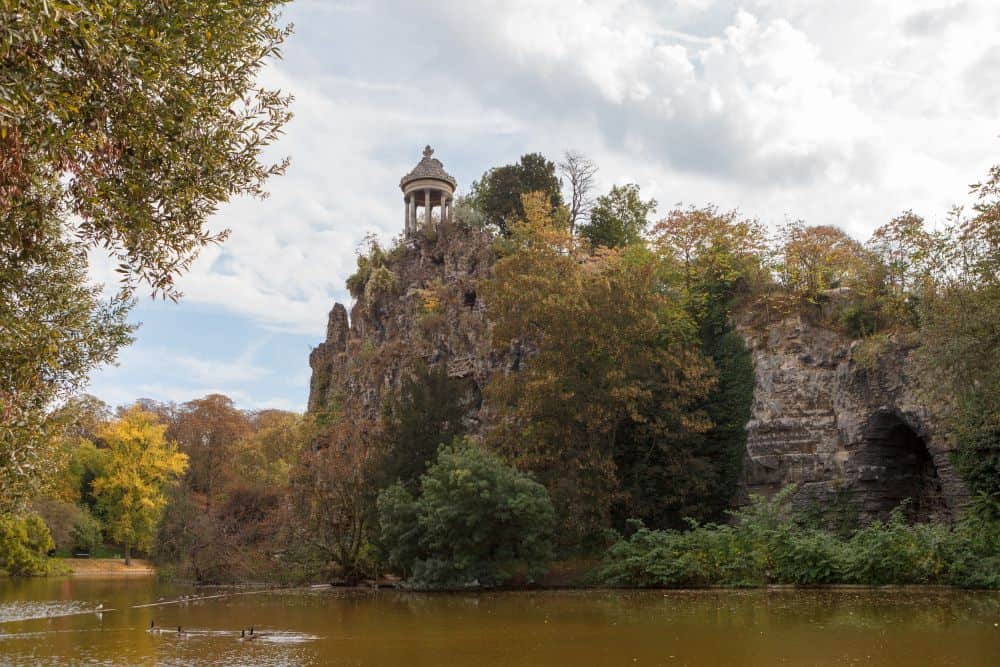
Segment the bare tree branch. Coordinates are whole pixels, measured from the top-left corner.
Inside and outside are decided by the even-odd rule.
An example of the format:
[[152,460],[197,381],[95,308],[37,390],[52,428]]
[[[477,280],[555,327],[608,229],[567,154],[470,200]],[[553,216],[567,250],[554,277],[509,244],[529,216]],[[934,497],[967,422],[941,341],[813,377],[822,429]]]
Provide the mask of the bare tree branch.
[[567,150],[564,154],[564,160],[558,164],[560,172],[566,177],[570,191],[569,201],[570,225],[570,232],[574,233],[578,220],[587,216],[593,206],[594,200],[592,194],[594,178],[598,170],[597,166],[583,154],[572,150]]

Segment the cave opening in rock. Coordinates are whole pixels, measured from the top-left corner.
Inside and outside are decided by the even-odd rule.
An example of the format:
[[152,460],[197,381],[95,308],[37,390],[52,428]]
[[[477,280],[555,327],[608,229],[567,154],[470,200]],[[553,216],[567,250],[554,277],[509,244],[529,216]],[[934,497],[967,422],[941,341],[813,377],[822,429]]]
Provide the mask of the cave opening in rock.
[[934,460],[923,438],[896,413],[878,413],[870,419],[866,441],[859,463],[859,479],[865,496],[864,508],[867,513],[883,518],[902,503],[907,501],[904,511],[907,520],[912,523],[941,517],[948,512]]

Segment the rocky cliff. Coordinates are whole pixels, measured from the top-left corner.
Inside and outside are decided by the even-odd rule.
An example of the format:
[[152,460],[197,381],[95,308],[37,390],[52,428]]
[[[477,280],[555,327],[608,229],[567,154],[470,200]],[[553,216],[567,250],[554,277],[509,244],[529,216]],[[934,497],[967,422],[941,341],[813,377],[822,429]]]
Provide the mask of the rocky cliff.
[[310,353],[312,373],[308,410],[320,411],[340,403],[371,417],[378,414],[386,397],[399,390],[406,372],[421,362],[429,366],[446,365],[450,377],[463,379],[469,396],[466,404],[474,407],[468,416],[472,426],[477,422],[482,390],[495,369],[516,365],[516,355],[498,355],[491,350],[490,327],[476,289],[478,281],[487,276],[494,260],[491,238],[482,232],[453,226],[434,235],[417,234],[387,254],[384,265],[390,279],[379,285],[367,284],[351,310],[350,320],[343,305],[336,303],[329,315],[326,340]]
[[[793,315],[764,327],[740,326],[755,362],[755,393],[749,425],[740,498],[749,493],[772,494],[788,483],[798,483],[797,502],[822,508],[848,504],[865,517],[883,516],[904,498],[913,498],[907,510],[912,518],[952,517],[968,495],[949,459],[949,441],[939,429],[938,421],[921,399],[915,380],[912,347],[890,339],[877,355],[864,354],[858,342]],[[469,427],[475,430],[482,417],[482,390],[494,372],[516,371],[524,353],[516,349],[499,354],[491,348],[489,322],[476,290],[477,282],[488,275],[494,259],[490,237],[478,231],[452,227],[430,237],[418,235],[385,255],[381,278],[363,286],[348,318],[346,307],[337,303],[330,313],[326,340],[311,352],[310,411],[320,411],[340,403],[370,416],[377,416],[385,399],[399,389],[406,372],[421,361],[432,367],[444,363],[451,377],[465,380]]]
[[967,490],[949,460],[950,443],[933,411],[921,398],[913,356],[914,345],[888,337],[877,349],[806,321],[801,315],[791,315],[764,328],[740,327],[754,356],[755,388],[751,419],[748,424],[743,486],[745,491],[770,495],[788,483],[799,483],[797,502],[828,508],[843,502],[860,511],[862,518],[883,517],[904,498],[912,499],[906,510],[911,518],[951,518],[967,497]]

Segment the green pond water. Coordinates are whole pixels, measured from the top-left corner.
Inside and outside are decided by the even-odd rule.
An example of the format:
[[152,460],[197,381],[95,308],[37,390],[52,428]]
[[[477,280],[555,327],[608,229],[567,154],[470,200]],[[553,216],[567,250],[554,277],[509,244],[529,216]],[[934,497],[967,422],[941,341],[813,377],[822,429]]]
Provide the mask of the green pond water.
[[[62,579],[0,580],[0,665],[473,665],[480,667],[503,665],[682,665],[697,666],[756,665],[1000,666],[1000,594],[987,592],[831,590],[827,591],[560,591],[469,594],[425,594],[324,589],[287,590],[280,592],[239,591],[234,595],[162,605],[194,590],[145,579]],[[239,641],[240,629],[252,626],[257,640]],[[198,589],[198,596],[233,593],[223,589]],[[151,620],[166,631],[148,633]]]

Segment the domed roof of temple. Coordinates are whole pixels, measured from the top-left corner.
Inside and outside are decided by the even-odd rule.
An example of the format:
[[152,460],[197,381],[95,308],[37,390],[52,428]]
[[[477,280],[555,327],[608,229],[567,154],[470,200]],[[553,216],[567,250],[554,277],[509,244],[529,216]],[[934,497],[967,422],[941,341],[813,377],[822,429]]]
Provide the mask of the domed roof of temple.
[[434,150],[428,144],[423,151],[423,157],[419,163],[405,176],[401,179],[400,184],[401,189],[405,189],[406,185],[413,181],[423,179],[433,179],[442,181],[451,185],[452,190],[457,187],[457,183],[456,179],[446,172],[443,168],[441,161],[432,157]]

